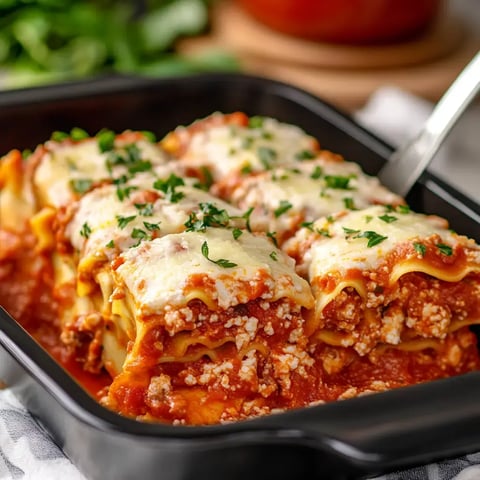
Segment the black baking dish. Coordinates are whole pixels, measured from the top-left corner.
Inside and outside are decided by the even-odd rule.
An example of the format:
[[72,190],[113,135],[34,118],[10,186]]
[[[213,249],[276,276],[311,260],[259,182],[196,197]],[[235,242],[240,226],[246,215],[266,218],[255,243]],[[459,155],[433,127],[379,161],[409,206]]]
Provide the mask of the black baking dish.
[[[358,478],[480,450],[480,372],[370,396],[312,407],[238,423],[204,427],[187,427],[140,423],[117,415],[100,406],[10,317],[0,309],[0,376],[47,429],[58,444],[87,477],[93,479],[228,479],[261,478]],[[151,130],[161,136],[178,124],[185,124],[216,111],[230,112],[240,110],[252,115],[268,115],[300,126],[320,140],[322,146],[342,154],[349,160],[358,162],[369,174],[375,174],[392,151],[390,147],[324,102],[296,88],[270,80],[240,75],[206,75],[195,77],[155,80],[132,78],[108,78],[79,83],[0,93],[0,153],[5,153],[12,148],[31,148],[48,138],[52,131],[81,126],[92,134],[105,127],[118,131],[126,129]],[[480,241],[480,206],[427,172],[413,189],[407,200],[414,210],[446,216],[454,229]]]

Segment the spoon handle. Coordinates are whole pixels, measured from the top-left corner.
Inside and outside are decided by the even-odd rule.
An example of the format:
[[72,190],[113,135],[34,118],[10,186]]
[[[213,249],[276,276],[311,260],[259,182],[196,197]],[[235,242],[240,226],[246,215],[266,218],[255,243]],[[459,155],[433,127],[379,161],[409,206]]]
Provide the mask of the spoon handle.
[[408,143],[394,152],[388,162],[381,170],[378,175],[380,181],[394,192],[404,197],[426,168],[442,143],[465,109],[473,100],[480,89],[480,52],[478,52],[451,85],[439,101],[421,131]]

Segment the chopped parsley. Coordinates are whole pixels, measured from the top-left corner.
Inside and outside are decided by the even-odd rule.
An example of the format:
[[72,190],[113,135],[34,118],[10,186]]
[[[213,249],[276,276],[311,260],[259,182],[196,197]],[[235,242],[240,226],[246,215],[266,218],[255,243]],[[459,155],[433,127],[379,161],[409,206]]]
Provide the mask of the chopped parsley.
[[61,131],[54,131],[51,136],[51,140],[58,142],[61,142],[69,138],[69,134],[65,132]]
[[126,217],[118,215],[116,217],[119,228],[123,229],[131,222],[136,218],[136,215],[134,215]]
[[243,175],[247,175],[253,172],[252,166],[248,163],[242,167],[240,171]]
[[117,186],[116,192],[118,200],[122,201],[127,198],[129,198],[130,193],[133,191],[138,189],[138,187],[134,186],[127,186],[125,187]]
[[159,179],[154,182],[153,187],[158,190],[162,191],[165,195],[166,200],[172,203],[176,203],[181,200],[185,196],[183,192],[177,192],[176,189],[177,187],[185,185],[184,180],[172,173],[167,179]]
[[141,172],[149,171],[152,169],[152,165],[151,161],[139,159],[134,162],[133,162],[127,167],[130,174],[134,175]]
[[80,231],[80,235],[85,238],[88,239],[90,235],[92,232],[91,228],[86,221],[82,226],[81,230]]
[[392,223],[398,220],[398,218],[392,215],[385,214],[383,215],[378,217],[378,218],[386,223]]
[[310,178],[314,179],[318,179],[322,177],[323,171],[321,167],[322,166],[317,165],[314,169],[310,175]]
[[325,181],[328,188],[337,189],[341,189],[348,190],[352,188],[349,185],[350,179],[351,181],[352,176],[330,175],[325,175]]
[[276,218],[277,218],[283,214],[293,207],[293,206],[289,201],[285,200],[281,200],[279,206],[274,210],[274,214]]
[[271,170],[275,161],[277,157],[277,152],[273,149],[269,147],[261,146],[257,148],[257,154],[262,164],[266,170]]
[[414,248],[416,252],[422,256],[422,257],[425,256],[427,248],[426,247],[424,244],[418,242],[414,242],[413,245]]
[[160,230],[159,222],[157,223],[153,223],[145,222],[144,220],[143,224],[147,230],[151,231],[151,232],[155,231]]
[[228,227],[231,218],[225,209],[219,209],[215,204],[208,202],[203,202],[199,204],[201,216],[200,216],[195,212],[190,213],[188,220],[183,224],[187,227],[187,231],[204,231],[208,227]]
[[93,183],[94,182],[90,179],[74,179],[70,180],[70,185],[73,191],[76,193],[82,194],[87,192],[91,187]]
[[143,230],[138,228],[134,228],[132,231],[131,236],[134,239],[139,239],[141,240],[150,238],[149,234]]
[[99,150],[102,153],[108,152],[114,149],[114,144],[116,135],[113,131],[106,129],[102,129],[96,136],[98,144]]
[[243,234],[243,232],[242,230],[238,228],[234,228],[232,231],[233,238],[236,240]]
[[157,141],[156,134],[151,131],[144,130],[140,132],[143,134],[143,135],[149,142],[154,143]]
[[313,151],[309,150],[303,150],[296,153],[295,156],[296,159],[301,161],[314,159],[315,158],[315,154]]
[[221,259],[215,260],[209,258],[209,249],[207,241],[204,241],[201,247],[201,251],[203,256],[209,261],[223,268],[232,268],[237,266],[237,264],[230,261],[229,260],[220,258]]
[[351,210],[356,210],[355,204],[354,203],[354,199],[351,197],[345,197],[344,199],[343,197],[343,202],[346,209]]
[[271,239],[274,245],[278,248],[278,242],[276,236],[276,232],[272,232],[268,231],[270,232],[266,232],[267,237]]
[[260,116],[253,116],[249,118],[248,125],[249,128],[262,128],[264,124],[264,117]]
[[79,141],[84,139],[89,138],[89,135],[85,130],[78,127],[74,127],[70,132],[70,138],[75,141]]
[[367,247],[370,248],[382,242],[388,238],[387,236],[383,236],[373,231],[367,231],[361,232],[360,230],[352,229],[346,227],[342,227],[345,233],[347,238],[357,239],[360,238],[364,238],[368,239]]
[[250,218],[253,211],[254,211],[254,207],[251,207],[240,217],[244,219],[246,223],[246,227],[249,232],[251,232]]
[[141,203],[143,204],[138,203],[134,204],[134,205],[140,215],[145,216],[152,216],[153,214],[154,203]]
[[278,253],[276,251],[272,251],[269,255],[272,260],[277,261],[278,261]]
[[114,241],[113,239],[109,241],[105,246],[107,248],[114,248],[115,244],[114,245]]
[[436,244],[436,246],[438,249],[443,255],[450,256],[453,254],[453,250],[451,246],[444,244]]

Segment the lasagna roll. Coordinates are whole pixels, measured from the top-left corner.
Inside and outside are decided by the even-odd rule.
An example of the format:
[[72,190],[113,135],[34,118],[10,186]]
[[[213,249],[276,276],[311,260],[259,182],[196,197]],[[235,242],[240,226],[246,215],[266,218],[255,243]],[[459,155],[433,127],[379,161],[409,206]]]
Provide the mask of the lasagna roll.
[[308,316],[306,331],[314,344],[318,343],[324,370],[328,373],[338,372],[357,357],[365,357],[385,363],[379,353],[392,348],[407,352],[437,351],[437,356],[430,363],[444,366],[443,371],[464,371],[473,365],[471,360],[476,358],[474,335],[467,331],[469,325],[480,323],[480,247],[473,241],[449,231],[446,220],[411,212],[406,206],[391,207],[373,206],[363,210],[345,212],[315,221],[309,228],[301,229],[288,246],[301,260],[298,268],[308,279],[315,297],[315,306]]
[[299,160],[315,157],[319,150],[319,142],[298,127],[267,117],[247,117],[243,112],[226,115],[217,113],[186,127],[179,127],[165,137],[161,143],[162,147],[178,159],[191,175],[202,177],[208,176],[211,182],[215,183],[221,180],[234,184],[237,178],[249,173],[267,170],[280,166],[296,164]]
[[346,162],[339,156],[333,158],[325,154],[320,154],[317,158],[307,161],[302,161],[291,167],[277,168],[256,174],[241,177],[233,188],[224,188],[221,182],[215,186],[215,192],[241,209],[254,208],[251,216],[253,225],[259,230],[271,232],[280,245],[297,231],[302,224],[308,224],[319,218],[347,209],[353,210],[365,208],[373,204],[381,204],[398,205],[403,203],[403,199],[388,190],[380,184],[377,178],[364,174],[359,166],[351,162]]
[[114,286],[112,297],[112,311],[129,323],[128,333],[130,342],[121,374],[115,377],[105,401],[108,406],[129,416],[163,419],[183,423],[213,423],[267,413],[276,408],[299,406],[310,400],[300,392],[318,382],[313,375],[313,361],[307,352],[302,310],[312,308],[313,298],[308,283],[295,274],[293,261],[273,246],[269,240],[245,231],[235,238],[229,229],[210,228],[203,232],[186,232],[158,238],[122,253],[113,264]]

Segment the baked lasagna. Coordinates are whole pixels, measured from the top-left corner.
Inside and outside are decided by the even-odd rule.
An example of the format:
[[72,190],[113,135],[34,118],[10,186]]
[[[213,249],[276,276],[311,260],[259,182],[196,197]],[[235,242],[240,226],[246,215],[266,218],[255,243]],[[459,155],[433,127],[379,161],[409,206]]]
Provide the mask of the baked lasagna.
[[148,132],[114,133],[106,129],[93,136],[77,128],[68,134],[56,133],[33,152],[11,151],[0,162],[0,303],[105,406],[123,415],[141,420],[195,425],[228,422],[450,376],[478,369],[480,362],[472,325],[480,322],[480,247],[472,240],[449,231],[446,220],[410,211],[406,203],[353,163],[321,148],[319,142],[296,126],[265,117],[250,117],[240,113],[217,114],[174,129],[159,142]]

